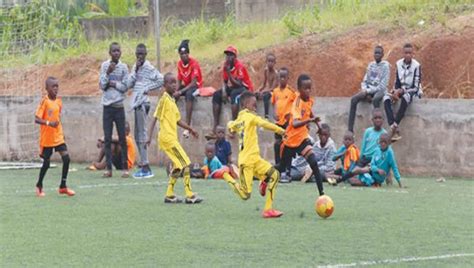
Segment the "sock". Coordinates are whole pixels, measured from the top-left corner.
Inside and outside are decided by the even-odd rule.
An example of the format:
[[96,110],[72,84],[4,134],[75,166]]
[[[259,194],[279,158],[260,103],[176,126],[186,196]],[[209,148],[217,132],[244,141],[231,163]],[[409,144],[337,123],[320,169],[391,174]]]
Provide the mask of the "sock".
[[271,209],[273,204],[274,197],[276,192],[276,188],[280,179],[280,173],[276,170],[273,167],[267,174],[267,178],[269,178],[269,184],[267,187],[268,192],[266,196],[265,206],[264,207],[264,211]]
[[40,170],[38,181],[36,185],[37,187],[42,188],[43,186],[42,182],[43,182],[44,177],[46,174],[46,173],[50,166],[50,159],[44,159],[43,164]]
[[173,170],[170,174],[167,188],[166,195],[167,197],[171,197],[174,196],[174,187],[176,183],[178,174],[180,173],[180,170]]
[[317,157],[313,154],[315,153],[311,153],[306,159],[311,168],[316,179],[317,187],[318,187],[319,195],[324,195],[323,185],[321,173],[320,173],[316,158]]
[[183,176],[184,178],[184,182],[185,196],[189,198],[193,196],[195,194],[192,192],[191,183],[190,174],[190,170],[189,166],[184,168]]
[[66,188],[66,182],[69,169],[70,158],[68,154],[61,156],[63,162],[62,173],[62,177],[60,185],[60,188]]
[[248,195],[242,191],[240,187],[234,179],[228,172],[224,172],[223,174],[223,178],[229,185],[234,191],[241,199],[246,200],[249,198],[249,195]]

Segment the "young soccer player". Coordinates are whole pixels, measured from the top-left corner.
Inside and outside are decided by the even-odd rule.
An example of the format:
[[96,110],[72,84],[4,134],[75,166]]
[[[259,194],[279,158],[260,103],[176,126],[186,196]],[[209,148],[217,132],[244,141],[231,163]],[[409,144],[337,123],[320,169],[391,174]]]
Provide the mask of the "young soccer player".
[[204,169],[204,177],[206,178],[223,179],[224,177],[228,177],[227,180],[228,181],[232,178],[227,176],[231,176],[231,171],[229,167],[222,164],[218,157],[215,155],[216,148],[214,143],[207,143],[205,147],[205,157],[203,162],[204,164],[203,171]]
[[[99,82],[99,86],[102,91],[102,96],[101,103],[103,107],[103,125],[105,148],[106,166],[107,170],[103,175],[103,177],[112,177],[112,153],[111,149],[113,125],[115,123],[118,135],[120,146],[123,148],[127,148],[125,131],[125,111],[123,102],[125,98],[125,93],[128,89],[127,83],[128,75],[128,66],[120,61],[121,53],[121,49],[119,44],[114,42],[109,45],[109,54],[111,59],[102,63],[100,73]],[[127,167],[127,150],[122,150],[123,167]],[[122,177],[126,178],[129,176],[128,169],[124,169],[122,172]]]
[[310,166],[315,177],[318,189],[320,195],[324,195],[323,184],[323,179],[319,169],[316,157],[312,150],[312,146],[309,138],[309,123],[317,123],[320,121],[319,117],[315,117],[312,111],[313,101],[310,96],[312,88],[312,80],[307,74],[302,74],[298,77],[297,84],[299,95],[294,102],[293,105],[289,124],[286,130],[286,138],[283,142],[284,148],[283,146],[281,161],[279,167],[280,172],[288,171],[287,178],[291,178],[290,170],[292,158],[296,155],[303,155]]
[[351,99],[348,127],[348,131],[354,132],[354,124],[358,102],[365,100],[373,103],[374,108],[378,108],[382,99],[386,93],[389,79],[390,77],[390,65],[387,61],[383,60],[384,53],[382,45],[377,45],[374,49],[374,61],[370,62],[367,68],[366,73],[362,82],[360,92],[354,95]]
[[229,46],[224,50],[225,60],[223,67],[223,85],[222,89],[215,92],[212,99],[213,107],[213,113],[214,121],[213,132],[207,135],[206,138],[210,139],[214,139],[217,125],[219,125],[222,103],[230,98],[231,109],[232,113],[232,119],[235,120],[239,110],[239,96],[246,91],[253,91],[253,84],[246,68],[237,58],[237,49],[233,46]]
[[402,188],[401,179],[396,160],[394,152],[390,145],[390,137],[388,133],[384,133],[380,135],[379,146],[376,150],[373,156],[370,167],[366,167],[361,169],[362,174],[359,175],[359,178],[354,180],[351,184],[355,186],[378,186],[382,185],[392,169],[394,176],[397,181],[400,188]]
[[[278,72],[278,76],[279,86],[273,90],[272,97],[272,103],[274,107],[274,115],[277,125],[285,129],[287,128],[289,120],[291,113],[291,109],[294,101],[297,95],[295,91],[288,85],[289,75],[289,71],[286,67],[282,67]],[[280,154],[281,150],[282,136],[276,133],[275,134],[274,152],[275,160],[275,166],[279,165],[280,161]]]
[[278,73],[276,69],[275,70],[276,58],[273,53],[268,53],[266,56],[266,65],[264,71],[264,79],[261,87],[259,88],[258,93],[261,98],[263,98],[264,106],[264,115],[267,120],[269,116],[270,101],[272,97],[272,92],[278,85]]
[[141,168],[132,175],[136,179],[141,179],[150,178],[154,176],[150,168],[148,159],[146,143],[148,139],[146,129],[150,107],[150,101],[148,95],[150,91],[158,89],[163,85],[163,75],[146,59],[147,53],[147,47],[143,44],[138,44],[135,52],[136,58],[136,62],[132,69],[132,73],[129,77],[127,86],[132,89],[132,97],[131,106],[134,110],[135,124],[134,134],[140,158],[139,167]]
[[282,135],[284,133],[284,129],[262,118],[256,114],[256,106],[257,100],[255,95],[250,92],[246,92],[241,95],[241,103],[243,110],[240,111],[236,120],[228,122],[228,128],[231,133],[237,133],[239,137],[239,150],[238,163],[240,171],[240,186],[234,179],[223,177],[226,181],[243,200],[249,199],[251,195],[254,176],[261,180],[259,189],[262,196],[265,196],[268,187],[268,193],[262,215],[265,218],[273,218],[282,216],[283,213],[272,208],[273,201],[275,196],[276,187],[280,177],[280,173],[268,162],[261,158],[260,154],[257,130],[258,126]]
[[354,136],[352,132],[348,131],[344,135],[343,140],[343,144],[338,150],[333,158],[334,162],[341,158],[341,164],[342,164],[341,168],[337,169],[334,173],[340,177],[336,179],[328,176],[328,183],[334,185],[347,180],[354,176],[354,170],[358,161],[360,157],[360,151],[354,143]]
[[384,120],[383,115],[383,111],[379,108],[375,108],[372,112],[372,120],[373,126],[366,129],[363,136],[361,147],[361,156],[358,165],[363,167],[370,163],[373,155],[376,150],[379,146],[378,142],[380,135],[388,132],[382,127]]
[[66,183],[69,167],[70,159],[65,142],[61,121],[62,101],[57,95],[59,88],[59,83],[57,79],[53,77],[47,77],[45,84],[47,95],[41,101],[35,113],[35,123],[40,124],[40,157],[43,158],[43,163],[41,168],[36,186],[36,195],[39,197],[44,197],[45,193],[43,190],[43,180],[50,165],[50,158],[54,151],[60,154],[63,162],[61,182],[58,190],[59,194],[64,194],[68,196],[74,196],[75,192],[71,189],[67,187]]
[[[186,106],[186,124],[191,125],[192,112],[193,108],[193,103],[195,99],[195,93],[198,88],[202,87],[203,81],[200,67],[199,62],[195,59],[189,56],[190,51],[189,46],[189,40],[183,40],[179,46],[178,51],[180,59],[177,65],[178,73],[178,89],[173,96],[178,100],[181,96],[185,96]],[[185,130],[184,136],[188,138],[189,133]]]
[[191,162],[178,140],[177,126],[187,129],[194,137],[198,138],[198,133],[191,127],[181,120],[181,116],[173,95],[177,89],[177,81],[175,77],[172,73],[166,73],[164,77],[164,85],[165,91],[160,99],[154,114],[154,118],[151,123],[148,138],[147,145],[151,144],[151,139],[157,120],[160,122],[160,128],[158,136],[158,143],[160,148],[170,159],[173,165],[173,169],[170,175],[164,203],[181,203],[182,199],[174,194],[174,187],[177,180],[178,176],[182,175],[184,177],[185,201],[188,204],[194,204],[202,202],[204,200],[196,194],[192,192],[190,176],[190,166]]
[[[413,44],[408,43],[403,46],[404,57],[396,62],[396,72],[395,89],[388,93],[384,97],[384,105],[388,122],[391,128],[392,142],[400,140],[401,138],[399,131],[399,126],[408,106],[412,101],[414,96],[418,96],[420,98],[423,94],[421,86],[421,64],[413,58]],[[392,103],[397,102],[400,98],[401,100],[400,107],[395,117],[392,108]]]
[[226,128],[223,126],[218,125],[216,129],[217,138],[215,144],[215,153],[217,157],[223,165],[231,165],[232,163],[232,150],[230,142],[226,140],[225,136],[226,134]]

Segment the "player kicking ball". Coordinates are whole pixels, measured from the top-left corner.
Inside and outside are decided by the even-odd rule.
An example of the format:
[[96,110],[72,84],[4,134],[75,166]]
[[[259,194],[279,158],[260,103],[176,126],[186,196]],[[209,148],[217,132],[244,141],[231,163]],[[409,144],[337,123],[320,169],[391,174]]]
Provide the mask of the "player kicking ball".
[[173,169],[170,175],[164,203],[180,203],[184,200],[174,194],[174,186],[179,176],[183,176],[184,180],[185,197],[185,203],[192,204],[200,203],[204,200],[196,194],[191,191],[190,167],[191,161],[178,141],[177,125],[189,131],[194,137],[198,138],[198,133],[186,123],[181,120],[181,116],[173,95],[176,91],[177,87],[177,80],[171,72],[164,75],[164,85],[165,91],[160,99],[155,112],[153,120],[150,127],[147,144],[149,147],[157,119],[160,123],[160,128],[158,136],[158,141],[159,147],[170,159],[173,165]]
[[61,182],[58,191],[60,195],[74,196],[75,192],[67,187],[66,183],[69,167],[70,160],[64,138],[61,120],[62,101],[61,98],[57,97],[59,86],[58,80],[53,77],[48,77],[45,83],[47,94],[41,101],[35,113],[35,123],[40,124],[40,157],[43,158],[43,164],[40,170],[38,181],[36,185],[36,195],[39,197],[44,197],[45,193],[43,190],[43,180],[50,165],[50,158],[54,151],[60,154],[63,162]]
[[244,92],[240,97],[240,103],[243,109],[239,113],[237,119],[228,123],[228,128],[231,133],[237,133],[239,138],[239,148],[238,163],[240,170],[240,185],[232,177],[228,176],[224,178],[239,196],[244,200],[248,200],[251,195],[254,175],[261,180],[260,187],[260,195],[265,196],[268,187],[268,192],[262,216],[265,218],[274,218],[282,216],[283,213],[272,208],[276,187],[280,178],[280,173],[267,161],[261,158],[259,148],[257,129],[261,127],[274,132],[283,136],[285,130],[266,120],[256,114],[257,105],[256,107],[257,100],[255,94],[248,92]]

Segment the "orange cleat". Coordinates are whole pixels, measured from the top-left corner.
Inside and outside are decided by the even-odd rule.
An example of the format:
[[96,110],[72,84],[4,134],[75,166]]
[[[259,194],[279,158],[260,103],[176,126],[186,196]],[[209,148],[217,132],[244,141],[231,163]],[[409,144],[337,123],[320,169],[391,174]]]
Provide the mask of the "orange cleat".
[[262,180],[259,185],[259,192],[261,196],[265,196],[266,194],[267,184],[268,186],[267,182],[264,181],[266,180]]
[[45,194],[42,189],[43,188],[37,187],[36,188],[36,196],[39,197],[44,197],[45,195]]
[[270,209],[268,210],[264,210],[262,214],[263,218],[277,218],[282,216],[283,214],[283,212],[273,209]]
[[75,192],[73,190],[66,187],[67,188],[59,188],[58,193],[61,194],[65,194],[69,196],[74,196],[75,194]]

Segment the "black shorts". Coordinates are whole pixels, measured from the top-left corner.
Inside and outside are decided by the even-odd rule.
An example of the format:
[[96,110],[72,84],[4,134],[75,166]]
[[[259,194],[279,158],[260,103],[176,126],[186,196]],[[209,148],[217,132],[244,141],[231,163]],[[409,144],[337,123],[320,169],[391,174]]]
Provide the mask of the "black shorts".
[[55,153],[56,152],[60,152],[67,151],[67,145],[64,143],[54,147],[43,147],[41,152],[40,153],[40,157],[44,159],[49,159],[53,153],[53,149]]
[[[195,92],[198,88],[195,86],[194,86],[190,88],[183,92],[182,92],[180,96],[184,96],[186,101],[193,101],[195,99],[194,94]],[[183,86],[179,89],[181,90],[186,86]]]
[[[231,104],[238,104],[239,102],[240,95],[246,91],[247,91],[247,88],[243,87],[227,87],[225,88],[226,92],[226,95],[230,97]],[[222,90],[217,90],[213,95],[212,103],[213,101],[213,103],[221,105],[222,103]]]
[[309,139],[305,139],[299,146],[294,148],[290,147],[284,146],[282,153],[282,157],[287,157],[290,159],[291,159],[296,156],[296,154],[300,155],[307,146],[312,146],[312,144],[310,140]]
[[[276,140],[282,140],[283,138],[283,136],[279,134],[275,133],[274,136]],[[278,126],[284,129],[286,129],[288,125],[288,122],[287,122],[283,125],[275,124]]]

